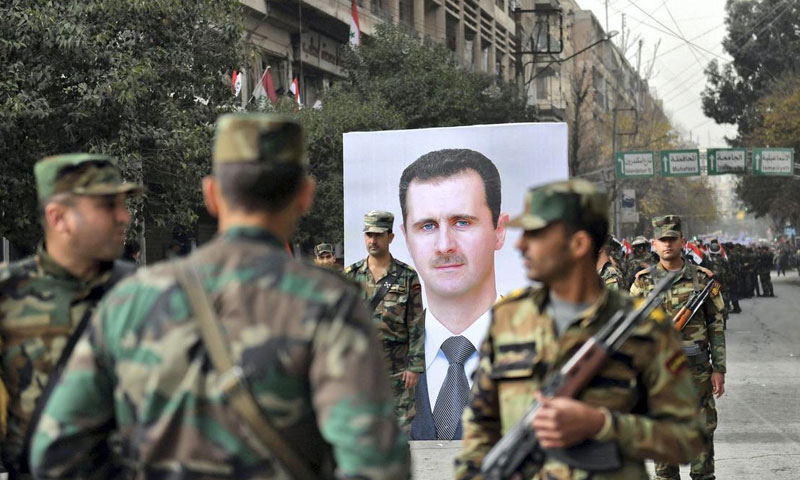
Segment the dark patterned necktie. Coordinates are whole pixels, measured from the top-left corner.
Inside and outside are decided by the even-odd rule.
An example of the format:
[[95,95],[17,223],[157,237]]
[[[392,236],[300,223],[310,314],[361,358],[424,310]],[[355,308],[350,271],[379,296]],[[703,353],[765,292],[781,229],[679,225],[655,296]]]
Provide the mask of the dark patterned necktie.
[[433,416],[437,434],[437,439],[444,440],[452,440],[460,423],[463,410],[469,398],[469,386],[463,365],[476,350],[468,339],[462,336],[454,336],[449,338],[442,344],[441,349],[449,362],[447,374],[438,395],[433,412]]

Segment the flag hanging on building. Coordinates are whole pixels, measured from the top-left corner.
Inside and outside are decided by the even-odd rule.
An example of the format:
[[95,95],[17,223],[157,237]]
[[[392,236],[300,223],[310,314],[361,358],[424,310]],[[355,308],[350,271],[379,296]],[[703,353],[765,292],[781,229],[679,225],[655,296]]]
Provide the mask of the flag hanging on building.
[[242,83],[242,72],[237,72],[239,71],[234,70],[232,76],[232,88],[234,93],[234,97],[238,97],[241,91]]
[[351,12],[350,39],[350,44],[354,46],[360,45],[360,41],[361,33],[360,24],[358,14],[358,8],[355,0],[351,0]]
[[262,87],[268,97],[273,104],[277,105],[278,99],[274,85],[271,75],[271,70],[268,65],[262,78]]
[[299,83],[298,79],[295,77],[292,82],[289,89],[292,94],[294,95],[294,99],[297,105],[302,105],[300,94]]

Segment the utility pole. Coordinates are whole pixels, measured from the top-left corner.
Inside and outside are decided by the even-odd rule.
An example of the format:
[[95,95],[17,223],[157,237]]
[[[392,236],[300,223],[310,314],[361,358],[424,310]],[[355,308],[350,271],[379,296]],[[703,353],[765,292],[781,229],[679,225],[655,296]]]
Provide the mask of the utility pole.
[[[525,96],[524,74],[524,70],[522,58],[522,31],[521,16],[522,12],[518,2],[514,11],[515,35],[515,42],[516,46],[515,57],[515,73],[517,86],[520,96]],[[524,99],[527,105],[527,98]]]
[[605,31],[608,32],[609,30],[609,26],[608,7],[608,0],[605,0],[605,22],[606,26]]

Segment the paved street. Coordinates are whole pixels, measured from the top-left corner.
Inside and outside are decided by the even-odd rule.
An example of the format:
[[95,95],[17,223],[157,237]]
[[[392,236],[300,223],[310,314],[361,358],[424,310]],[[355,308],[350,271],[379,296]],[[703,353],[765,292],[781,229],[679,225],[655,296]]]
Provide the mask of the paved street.
[[[728,360],[727,393],[718,401],[719,425],[716,435],[716,454],[717,478],[723,480],[797,480],[800,476],[800,327],[800,278],[795,271],[787,277],[773,278],[777,298],[757,298],[742,300],[742,314],[731,315],[727,332]],[[452,457],[459,448],[458,442],[412,442],[415,480],[436,480],[452,477]],[[683,478],[688,478],[688,468],[684,468]]]

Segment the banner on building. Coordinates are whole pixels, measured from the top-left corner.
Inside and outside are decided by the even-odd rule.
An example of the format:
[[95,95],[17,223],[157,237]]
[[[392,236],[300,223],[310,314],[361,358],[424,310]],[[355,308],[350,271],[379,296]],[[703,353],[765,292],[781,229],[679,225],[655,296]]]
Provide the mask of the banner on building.
[[639,217],[636,205],[636,191],[633,189],[624,189],[620,192],[622,193],[621,202],[620,219],[622,223],[638,223]]
[[[497,294],[503,294],[529,282],[514,244],[522,233],[520,229],[504,228],[509,219],[518,216],[523,211],[526,192],[533,186],[568,178],[567,147],[567,126],[563,123],[521,123],[513,124],[348,133],[344,135],[344,253],[346,265],[367,257],[363,232],[365,212],[372,210],[385,210],[394,213],[394,240],[391,244],[391,256],[416,267],[424,287],[437,280],[456,283],[483,277],[489,267],[495,272]],[[424,168],[427,176],[441,164],[444,172],[435,182],[410,180],[404,189],[400,187],[401,178],[409,166],[422,157],[435,164]],[[483,173],[470,170],[447,171],[448,159],[468,163],[477,162]],[[495,169],[500,180],[484,183],[483,176]],[[400,204],[400,195],[405,197],[405,213]],[[497,209],[488,206],[493,201]]]

